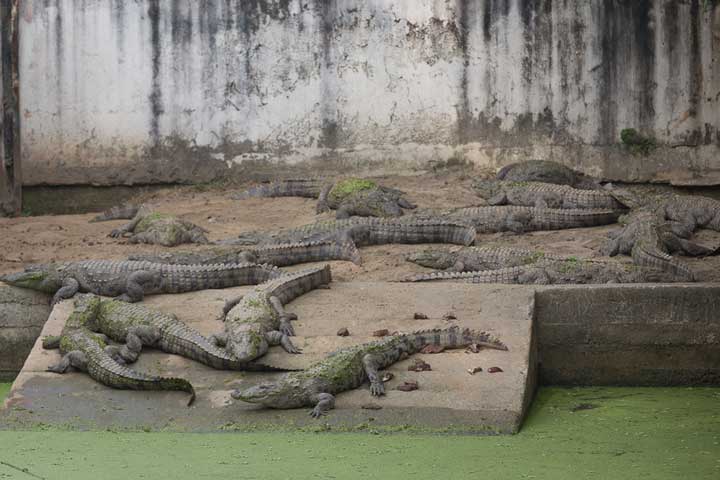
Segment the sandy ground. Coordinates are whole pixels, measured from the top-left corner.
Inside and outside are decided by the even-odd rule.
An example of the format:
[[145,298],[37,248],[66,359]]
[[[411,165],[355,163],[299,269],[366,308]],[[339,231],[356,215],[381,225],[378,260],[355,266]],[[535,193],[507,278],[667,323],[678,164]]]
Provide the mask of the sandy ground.
[[[89,259],[122,259],[133,253],[170,250],[164,247],[132,244],[108,237],[109,231],[123,224],[124,220],[99,223],[87,223],[96,214],[0,218],[0,273],[21,270],[26,264]],[[232,200],[229,196],[237,190],[190,187],[169,187],[158,191],[140,196],[135,200],[151,202],[162,212],[178,214],[210,231],[209,239],[216,240],[232,237],[246,231],[297,226],[332,217],[332,213],[315,215],[315,200],[294,198]],[[409,198],[420,206],[437,208],[482,205],[484,201],[475,195],[470,187],[472,173],[451,171],[418,176],[388,177],[380,179],[383,184],[404,190]],[[600,257],[599,249],[605,243],[607,233],[618,226],[611,226],[548,232],[534,232],[522,235],[508,233],[480,235],[477,244],[490,243],[540,249],[549,252],[586,257]],[[341,281],[354,280],[368,281],[397,279],[406,274],[426,270],[404,260],[405,255],[426,246],[413,245],[387,245],[362,249],[363,264],[357,267],[348,262],[333,262],[334,278]],[[720,281],[720,256],[702,259],[685,259],[695,270],[700,281]],[[695,239],[706,245],[720,245],[720,233],[700,230]],[[175,247],[176,251],[198,249],[203,247],[184,245]],[[452,248],[445,246],[437,246],[433,248]]]

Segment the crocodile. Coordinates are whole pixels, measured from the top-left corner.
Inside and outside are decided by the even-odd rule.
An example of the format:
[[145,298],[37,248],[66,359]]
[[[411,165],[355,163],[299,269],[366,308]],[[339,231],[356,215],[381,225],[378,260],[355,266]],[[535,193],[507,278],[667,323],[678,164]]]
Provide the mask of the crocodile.
[[581,284],[682,282],[688,280],[683,276],[678,276],[673,273],[652,268],[640,267],[635,265],[616,262],[587,260],[570,257],[563,260],[540,260],[536,262],[517,266],[485,270],[457,272],[449,271],[435,272],[410,276],[403,281],[410,282],[441,281],[456,281],[468,283],[533,284],[545,285],[550,284]]
[[677,236],[672,230],[670,224],[654,211],[645,209],[634,210],[625,220],[626,224],[621,230],[611,233],[611,238],[601,252],[612,257],[619,254],[630,254],[636,265],[648,267],[670,272],[679,277],[683,277],[690,281],[694,280],[694,274],[688,265],[669,254],[679,252],[694,256],[714,255],[716,251]]
[[670,226],[673,232],[678,236],[682,238],[689,238],[697,228],[705,228],[720,232],[720,201],[710,198],[702,196],[680,195],[671,195],[661,204],[660,209],[666,220],[670,221]]
[[324,240],[336,241],[342,244],[349,243],[357,247],[373,245],[395,244],[444,243],[467,245],[474,243],[476,235],[475,228],[459,222],[431,216],[420,219],[409,216],[390,219],[367,217],[354,217],[349,219],[321,221],[304,226],[271,232],[247,232],[236,238],[220,242],[225,244],[248,245],[267,245]]
[[59,363],[48,367],[48,371],[56,373],[66,373],[70,367],[86,372],[95,380],[109,387],[119,389],[146,390],[159,390],[182,391],[190,394],[189,405],[195,400],[195,392],[191,383],[181,378],[154,376],[135,371],[118,362],[113,358],[112,347],[108,345],[108,339],[106,335],[93,332],[97,328],[94,324],[96,317],[94,313],[95,301],[87,304],[78,306],[68,318],[60,336],[43,338],[43,348],[50,349],[59,348],[63,358]]
[[477,233],[491,233],[509,231],[517,233],[522,233],[530,231],[553,230],[599,226],[616,222],[623,212],[615,210],[601,209],[556,209],[521,206],[489,206],[485,207],[467,207],[441,212],[418,212],[416,217],[421,218],[424,214],[433,217],[438,217],[450,222],[469,225],[475,227]]
[[588,190],[578,189],[565,185],[558,185],[549,183],[533,182],[521,182],[490,180],[478,180],[473,183],[472,187],[480,197],[485,198],[489,205],[507,205],[530,206],[543,208],[584,209],[599,209],[622,210],[627,207],[613,196],[610,190]]
[[265,354],[270,345],[280,345],[289,353],[300,353],[299,349],[292,344],[289,337],[295,334],[290,321],[296,319],[296,315],[285,312],[283,305],[296,298],[314,289],[327,287],[331,280],[331,271],[329,265],[324,265],[281,276],[259,285],[243,296],[228,301],[224,309],[224,332],[210,337],[218,346],[223,347],[234,357],[243,362],[249,362]]
[[[454,272],[481,271],[534,264],[541,261],[565,261],[576,257],[549,254],[538,250],[492,246],[484,246],[482,247],[464,247],[453,251],[433,249],[414,253],[407,256],[406,260],[425,267]],[[608,263],[606,261],[591,259],[585,259],[589,262]]]
[[310,413],[312,417],[317,418],[334,408],[336,394],[359,387],[368,379],[370,383],[370,391],[373,396],[382,396],[385,390],[378,371],[390,366],[408,355],[418,352],[426,345],[435,345],[447,348],[463,348],[473,344],[488,348],[500,350],[508,350],[507,346],[488,333],[453,327],[446,329],[428,330],[390,336],[374,342],[344,348],[335,352],[301,372],[293,372],[283,375],[276,381],[263,383],[247,388],[237,390],[232,393],[232,397],[246,402],[260,404],[267,408],[282,409],[300,408],[306,406],[314,407]]
[[0,281],[19,287],[33,289],[54,295],[52,303],[72,297],[79,291],[93,293],[106,296],[116,296],[119,300],[134,302],[142,300],[145,294],[176,293],[258,284],[281,274],[277,267],[247,263],[204,265],[172,265],[133,261],[87,260],[75,262],[43,264],[29,266],[22,272],[0,276]]
[[[144,346],[152,347],[168,353],[175,354],[194,360],[216,369],[246,371],[285,371],[287,370],[254,363],[240,362],[198,332],[179,320],[176,316],[148,308],[140,304],[133,304],[105,298],[92,294],[81,294],[74,298],[74,309],[85,317],[86,327],[96,333],[105,335],[115,342],[125,343],[121,346],[113,345],[104,349],[114,360],[121,364],[131,363],[137,360]],[[45,343],[60,341],[59,337],[45,337]]]
[[293,196],[309,198],[318,198],[317,213],[322,213],[331,210],[336,210],[336,218],[341,219],[353,216],[388,217],[397,217],[403,215],[403,209],[413,209],[417,207],[402,196],[405,194],[399,190],[382,186],[371,180],[356,178],[350,178],[334,182],[330,182],[323,180],[287,180],[256,186],[233,196],[234,200],[255,197],[280,197]]
[[569,168],[557,162],[542,160],[530,160],[511,164],[504,167],[497,173],[496,178],[500,180],[526,182],[528,181],[550,183],[569,186],[584,189],[596,189],[600,188],[599,180],[593,178]]
[[194,243],[207,244],[208,240],[205,235],[208,231],[188,221],[169,214],[165,214],[154,211],[153,207],[146,205],[123,204],[112,208],[93,218],[90,222],[96,222],[119,219],[132,219],[129,223],[111,231],[110,236],[116,238],[127,236],[130,243],[140,243],[157,244],[170,247],[186,243]]
[[303,263],[336,260],[345,260],[360,264],[360,253],[353,242],[343,242],[327,240],[312,241],[262,246],[250,248],[229,245],[223,246],[214,246],[201,251],[191,252],[165,252],[157,254],[137,254],[129,256],[129,260],[177,264],[209,264],[243,262],[274,265],[280,267]]

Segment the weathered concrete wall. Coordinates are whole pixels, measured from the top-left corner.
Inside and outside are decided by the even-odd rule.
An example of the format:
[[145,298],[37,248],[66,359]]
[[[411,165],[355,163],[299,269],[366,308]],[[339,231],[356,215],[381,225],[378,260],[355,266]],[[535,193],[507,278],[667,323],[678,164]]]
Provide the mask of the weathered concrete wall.
[[605,286],[569,286],[541,288],[536,293],[535,329],[538,344],[540,382],[547,384],[595,385],[720,385],[720,287],[711,285],[611,285]]
[[21,186],[19,117],[18,102],[18,48],[17,21],[18,13],[17,4],[18,0],[10,0],[0,3],[0,216],[19,214],[21,209]]
[[0,283],[0,381],[6,381],[14,378],[21,369],[25,361],[50,314],[49,296],[38,292],[13,287]]
[[[555,159],[607,178],[639,181],[672,179],[678,183],[720,183],[720,6],[703,7],[703,0],[374,0],[363,2],[344,0],[137,0],[28,0],[21,3],[21,71],[23,99],[23,154],[26,184],[117,183],[209,180],[233,172],[256,175],[282,172],[285,166],[301,164],[325,170],[406,171],[453,159],[494,167],[524,158]],[[621,129],[634,127],[660,144],[650,157],[629,155],[618,144]]]

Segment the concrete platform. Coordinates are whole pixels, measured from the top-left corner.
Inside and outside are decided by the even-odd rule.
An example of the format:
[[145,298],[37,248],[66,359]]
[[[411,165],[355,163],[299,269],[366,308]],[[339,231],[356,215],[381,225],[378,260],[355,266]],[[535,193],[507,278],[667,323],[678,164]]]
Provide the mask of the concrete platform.
[[[432,371],[419,373],[406,370],[413,358],[398,363],[389,369],[396,377],[387,384],[387,396],[377,399],[370,397],[368,386],[338,395],[336,409],[320,421],[308,417],[308,409],[288,410],[268,410],[231,399],[230,392],[236,387],[276,375],[217,371],[194,362],[155,351],[147,351],[133,368],[142,371],[188,378],[197,388],[197,402],[191,407],[185,407],[187,395],[176,392],[143,392],[112,390],[77,372],[60,375],[45,372],[46,367],[60,360],[57,351],[43,351],[38,339],[0,413],[0,428],[18,428],[46,425],[73,428],[162,429],[173,431],[196,431],[317,428],[338,430],[359,429],[504,433],[517,432],[532,398],[536,381],[533,333],[534,287],[491,285],[370,283],[337,283],[329,290],[313,291],[288,305],[288,310],[298,314],[295,343],[305,351],[302,355],[289,355],[275,347],[263,360],[275,366],[305,366],[340,346],[370,341],[374,330],[405,331],[457,325],[492,331],[508,345],[509,352],[491,351],[469,354],[460,350],[431,355],[416,355],[432,365]],[[226,300],[250,288],[248,287],[149,297],[145,304],[174,314],[207,335],[223,328],[216,318]],[[54,309],[43,331],[43,335],[59,334],[73,305],[65,301]],[[404,393],[394,388],[406,380],[418,380],[420,389]],[[467,368],[499,366],[504,372],[467,374]],[[336,331],[347,326],[352,336],[338,338]],[[428,320],[413,320],[415,311],[428,315]],[[383,407],[379,410],[362,409],[368,402]],[[458,320],[444,321],[443,315],[452,312]]]

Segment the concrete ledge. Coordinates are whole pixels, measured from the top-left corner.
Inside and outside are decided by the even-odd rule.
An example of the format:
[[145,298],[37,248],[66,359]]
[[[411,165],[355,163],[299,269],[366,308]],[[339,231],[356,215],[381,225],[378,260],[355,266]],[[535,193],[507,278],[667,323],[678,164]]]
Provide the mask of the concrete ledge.
[[0,282],[0,381],[12,380],[20,371],[35,342],[50,314],[49,296],[41,293],[9,286]]
[[[373,341],[372,332],[381,329],[409,331],[458,325],[492,332],[507,344],[510,351],[485,350],[473,355],[457,350],[405,359],[388,369],[395,377],[386,384],[387,396],[371,398],[368,385],[337,395],[336,409],[319,421],[308,416],[309,409],[269,410],[231,399],[230,392],[240,386],[252,384],[276,375],[212,370],[196,362],[155,351],[144,352],[135,367],[138,371],[187,378],[195,385],[198,396],[192,408],[185,407],[186,395],[176,392],[145,392],[112,390],[96,382],[83,373],[51,374],[44,369],[60,360],[59,352],[43,350],[38,339],[0,413],[0,428],[25,428],[40,424],[78,428],[99,428],[162,429],[180,431],[321,428],[340,430],[364,429],[488,433],[514,433],[519,429],[535,389],[535,357],[531,335],[534,290],[530,287],[384,283],[336,282],[330,290],[316,290],[288,304],[288,311],[297,313],[295,344],[303,349],[303,355],[289,355],[275,346],[262,362],[277,366],[304,367],[341,346]],[[223,328],[215,319],[225,300],[243,293],[249,287],[147,297],[145,304],[172,313],[207,335]],[[72,308],[71,301],[56,305],[42,335],[58,335]],[[421,358],[432,365],[432,371],[419,373],[407,371],[414,358]],[[408,380],[417,380],[421,389],[411,392],[397,391],[396,386]],[[343,325],[351,331],[351,337],[337,337],[336,332]],[[466,370],[477,365],[485,370],[472,376]],[[361,407],[369,403],[380,405],[382,410],[366,410]],[[413,312],[423,312],[429,319],[413,320]],[[487,373],[487,367],[499,366],[503,373]],[[456,314],[456,322],[442,319],[449,312]]]
[[570,286],[540,288],[536,292],[535,329],[537,333],[540,381],[545,384],[596,385],[720,385],[720,285],[704,284],[640,284],[634,285]]

